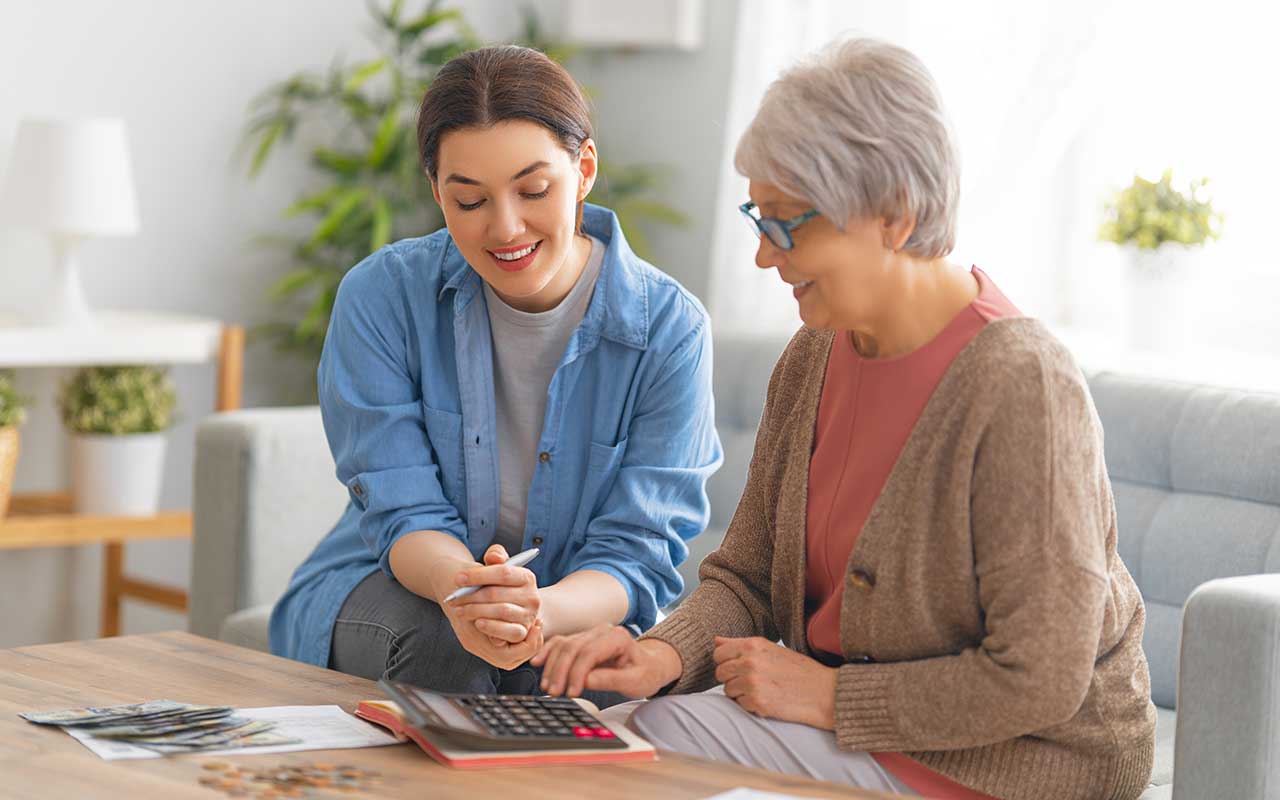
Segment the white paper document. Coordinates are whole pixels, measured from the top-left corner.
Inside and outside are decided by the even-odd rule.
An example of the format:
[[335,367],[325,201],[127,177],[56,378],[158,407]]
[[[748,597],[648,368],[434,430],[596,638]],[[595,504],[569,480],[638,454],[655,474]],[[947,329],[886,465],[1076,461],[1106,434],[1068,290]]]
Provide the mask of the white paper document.
[[[399,740],[384,730],[349,714],[336,705],[293,706],[235,709],[235,715],[251,719],[278,723],[271,732],[302,740],[298,743],[199,751],[193,754],[204,757],[214,755],[245,755],[314,750],[359,748],[397,744]],[[93,737],[88,731],[66,728],[67,732],[104,760],[159,758],[162,754],[125,742]]]

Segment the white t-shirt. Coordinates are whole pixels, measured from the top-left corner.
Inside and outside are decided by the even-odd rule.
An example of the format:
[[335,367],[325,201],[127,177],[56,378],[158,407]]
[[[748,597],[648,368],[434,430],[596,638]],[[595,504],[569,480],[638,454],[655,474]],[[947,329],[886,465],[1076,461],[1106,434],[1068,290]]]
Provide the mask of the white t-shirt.
[[499,519],[494,543],[502,544],[512,556],[523,548],[529,488],[538,464],[538,445],[544,423],[549,385],[570,338],[586,313],[604,258],[605,244],[591,236],[591,252],[581,275],[569,294],[555,308],[539,313],[524,312],[507,305],[486,282],[484,289],[492,335],[495,401],[499,459]]

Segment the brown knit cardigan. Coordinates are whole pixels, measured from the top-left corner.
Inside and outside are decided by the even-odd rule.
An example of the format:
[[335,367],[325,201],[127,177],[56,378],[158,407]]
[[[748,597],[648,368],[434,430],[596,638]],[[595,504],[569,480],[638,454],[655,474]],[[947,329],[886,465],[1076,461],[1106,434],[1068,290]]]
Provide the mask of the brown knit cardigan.
[[[962,784],[1006,800],[1061,798],[1130,800],[1145,791],[1152,770],[1155,716],[1142,640],[1144,609],[1138,589],[1116,551],[1117,528],[1099,421],[1083,378],[1069,353],[1035,320],[1018,318],[993,321],[959,354],[937,387],[906,443],[862,530],[848,561],[841,617],[841,642],[845,663],[839,667],[835,701],[835,736],[850,751],[900,751]],[[672,644],[683,660],[683,673],[671,692],[696,692],[714,686],[713,636],[765,636],[808,656],[804,607],[807,482],[817,412],[833,333],[804,328],[795,335],[773,372],[743,496],[722,545],[700,564],[701,584],[670,617],[645,635]]]

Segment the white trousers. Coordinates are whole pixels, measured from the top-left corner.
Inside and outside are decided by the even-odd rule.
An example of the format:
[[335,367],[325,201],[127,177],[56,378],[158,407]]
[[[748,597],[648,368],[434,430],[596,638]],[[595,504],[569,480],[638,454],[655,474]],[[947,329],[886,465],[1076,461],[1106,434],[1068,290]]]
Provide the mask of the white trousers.
[[615,724],[626,724],[658,748],[708,760],[731,763],[914,798],[920,796],[878,764],[868,753],[839,749],[834,733],[801,724],[759,717],[743,709],[719,687],[697,694],[669,696],[647,701],[634,701],[607,708],[601,715],[606,721]]

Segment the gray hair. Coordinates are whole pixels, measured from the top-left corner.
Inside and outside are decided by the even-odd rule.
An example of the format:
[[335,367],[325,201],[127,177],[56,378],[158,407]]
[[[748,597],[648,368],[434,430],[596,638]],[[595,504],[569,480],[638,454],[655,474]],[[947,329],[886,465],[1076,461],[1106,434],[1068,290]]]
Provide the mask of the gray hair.
[[923,63],[904,48],[871,38],[853,38],[834,42],[789,68],[770,85],[755,116],[737,145],[734,167],[744,176],[769,183],[808,201],[842,230],[847,220],[884,217],[893,220],[914,218],[915,226],[903,249],[919,258],[943,257],[954,248],[959,188],[959,157],[935,82]]

